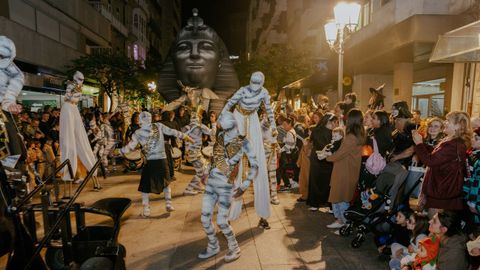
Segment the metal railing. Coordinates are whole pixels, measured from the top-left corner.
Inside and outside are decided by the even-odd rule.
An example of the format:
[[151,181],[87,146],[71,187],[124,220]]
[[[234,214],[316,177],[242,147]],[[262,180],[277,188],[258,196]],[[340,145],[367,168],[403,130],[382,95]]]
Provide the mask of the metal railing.
[[[61,209],[55,222],[48,232],[40,242],[36,248],[34,253],[26,266],[25,269],[29,269],[32,265],[36,258],[40,253],[43,248],[54,235],[64,220],[66,216],[70,214],[70,209],[73,205],[75,201],[78,197],[89,181],[94,175],[96,171],[100,166],[102,160],[98,160],[93,167],[88,173],[86,177],[83,182],[82,182],[68,202],[60,207]],[[68,243],[63,243],[66,244]]]

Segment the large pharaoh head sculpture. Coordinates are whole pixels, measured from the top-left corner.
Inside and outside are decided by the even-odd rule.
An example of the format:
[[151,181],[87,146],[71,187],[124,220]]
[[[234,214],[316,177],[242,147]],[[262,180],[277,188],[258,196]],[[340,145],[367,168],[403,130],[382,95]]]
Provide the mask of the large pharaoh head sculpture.
[[238,79],[232,64],[229,59],[228,52],[224,43],[215,31],[210,27],[204,24],[203,20],[198,15],[198,11],[194,8],[193,15],[188,21],[187,24],[179,33],[171,48],[160,74],[158,92],[169,102],[173,101],[183,94],[177,80],[180,80],[183,85],[190,87],[209,88],[217,94],[220,99],[210,101],[210,110],[220,111],[225,103],[227,98],[231,96],[239,87]]

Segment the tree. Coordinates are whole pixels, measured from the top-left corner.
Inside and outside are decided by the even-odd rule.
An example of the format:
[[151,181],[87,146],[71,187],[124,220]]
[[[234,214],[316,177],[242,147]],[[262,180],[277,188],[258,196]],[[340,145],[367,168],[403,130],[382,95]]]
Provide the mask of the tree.
[[249,61],[243,61],[235,64],[235,66],[241,85],[246,85],[249,83],[250,75],[256,71],[262,71],[265,75],[265,87],[272,93],[276,92],[283,86],[296,80],[300,79],[313,73],[313,68],[311,56],[307,51],[298,51],[284,45],[277,45],[271,47],[269,50],[260,52]]
[[72,65],[67,67],[69,74],[73,74],[77,70],[81,71],[87,79],[88,78],[93,79],[100,87],[100,96],[105,93],[113,100],[114,93],[118,94],[122,93],[124,96],[128,96],[130,91],[147,91],[146,85],[139,80],[140,63],[130,59],[121,53],[110,50],[103,50],[103,51],[81,57],[72,61]]

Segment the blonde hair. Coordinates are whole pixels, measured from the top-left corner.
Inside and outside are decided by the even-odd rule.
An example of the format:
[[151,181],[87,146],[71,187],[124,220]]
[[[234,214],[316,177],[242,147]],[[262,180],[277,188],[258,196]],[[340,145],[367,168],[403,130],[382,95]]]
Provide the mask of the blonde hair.
[[470,124],[470,117],[466,112],[456,111],[452,111],[446,115],[446,119],[450,121],[454,124],[459,125],[459,127],[455,132],[455,136],[454,134],[453,138],[459,138],[463,140],[465,145],[467,149],[471,147],[472,142],[471,141],[472,136],[472,132]]
[[337,127],[332,130],[332,135],[333,133],[337,133],[340,134],[343,138],[345,135],[345,133],[344,128],[340,127]]

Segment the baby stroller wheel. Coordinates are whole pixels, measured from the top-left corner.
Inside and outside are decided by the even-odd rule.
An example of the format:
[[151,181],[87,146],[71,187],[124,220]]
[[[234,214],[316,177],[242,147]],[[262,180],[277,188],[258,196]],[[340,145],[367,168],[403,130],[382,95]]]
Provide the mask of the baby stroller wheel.
[[357,236],[352,240],[351,245],[354,248],[359,248],[364,241],[365,240],[365,236],[362,234],[357,234]]
[[341,236],[347,236],[351,235],[351,234],[353,231],[352,225],[350,224],[348,224],[346,225],[342,227],[341,227],[339,232]]

